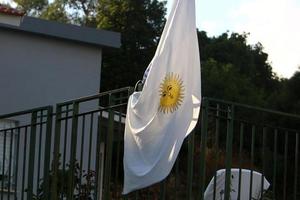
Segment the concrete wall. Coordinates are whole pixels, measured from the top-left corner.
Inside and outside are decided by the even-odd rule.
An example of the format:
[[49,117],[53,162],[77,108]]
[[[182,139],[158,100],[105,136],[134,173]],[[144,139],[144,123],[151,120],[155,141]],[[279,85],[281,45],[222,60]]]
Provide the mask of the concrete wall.
[[3,114],[46,105],[53,105],[59,102],[92,94],[99,92],[100,83],[101,61],[101,49],[98,47],[84,44],[44,37],[26,33],[9,31],[11,30],[0,29],[0,115]]

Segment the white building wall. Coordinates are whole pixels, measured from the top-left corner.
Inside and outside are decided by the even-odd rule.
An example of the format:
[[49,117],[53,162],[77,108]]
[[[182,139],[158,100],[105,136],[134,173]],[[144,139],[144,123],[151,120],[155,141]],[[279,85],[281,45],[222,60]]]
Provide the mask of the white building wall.
[[[39,36],[31,34],[0,29],[0,115],[48,105],[53,105],[64,101],[98,93],[100,86],[102,50],[98,47],[85,44]],[[25,131],[23,127],[19,134],[20,138],[18,164],[17,189],[17,196],[20,198],[23,177],[26,190],[28,177],[27,178],[29,151],[29,147],[30,127],[28,127],[27,140],[25,144]],[[41,149],[40,178],[43,176],[43,172],[45,133],[46,129],[44,125],[42,132],[38,132],[36,140],[36,145],[35,160],[38,160],[39,139],[41,136],[42,145]],[[22,125],[30,122],[30,116],[23,116],[15,119]],[[37,179],[38,167],[35,161],[34,184],[34,193],[38,185]],[[23,175],[23,163],[25,159],[25,177]],[[95,142],[95,132],[93,131],[93,142]],[[88,150],[86,146],[84,150],[86,156]],[[26,145],[27,147],[26,155],[24,151]],[[1,148],[1,138],[0,140],[0,150]],[[94,166],[94,160],[91,164]],[[61,142],[61,149],[63,145]]]
[[9,113],[40,106],[51,105],[67,100],[81,97],[99,92],[100,83],[101,61],[101,49],[98,47],[45,37],[38,36],[26,33],[9,31],[4,29],[0,31],[0,114]]

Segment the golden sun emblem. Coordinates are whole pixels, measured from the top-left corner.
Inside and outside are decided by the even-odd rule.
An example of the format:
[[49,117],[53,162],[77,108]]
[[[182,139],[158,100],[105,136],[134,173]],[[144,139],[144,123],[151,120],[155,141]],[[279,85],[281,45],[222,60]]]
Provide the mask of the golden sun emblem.
[[165,77],[163,81],[160,86],[160,102],[159,111],[164,113],[168,113],[170,112],[172,113],[178,109],[182,102],[184,97],[184,89],[183,82],[180,78],[178,74],[172,73],[168,73]]

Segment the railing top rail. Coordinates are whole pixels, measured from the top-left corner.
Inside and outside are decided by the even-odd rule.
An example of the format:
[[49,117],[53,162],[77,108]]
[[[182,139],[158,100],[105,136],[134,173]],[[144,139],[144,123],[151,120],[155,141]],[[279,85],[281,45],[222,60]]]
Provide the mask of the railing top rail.
[[[206,100],[218,103],[228,104],[248,109],[250,109],[262,112],[279,115],[283,116],[290,117],[297,119],[300,119],[300,115],[293,114],[275,110],[248,105],[246,104],[238,103],[230,101],[222,100],[214,98],[207,97],[203,97],[203,101],[207,101]],[[106,95],[110,95],[126,91],[131,92],[133,88],[131,87],[126,87],[118,89],[117,89],[104,92],[92,95],[70,100],[60,103],[57,104],[57,106],[61,106],[68,105],[74,103],[81,103],[85,102],[102,97]],[[0,120],[2,119],[6,119],[18,116],[24,115],[43,110],[48,110],[52,108],[52,106],[48,105],[49,106],[40,107],[21,111],[7,114],[4,114],[0,115]]]
[[0,115],[0,120],[3,119],[11,118],[13,117],[20,116],[28,114],[35,112],[41,111],[44,110],[48,110],[52,108],[53,107],[49,105],[49,106],[40,107],[26,110],[12,113]]
[[228,104],[236,106],[241,107],[258,111],[263,112],[265,112],[273,114],[280,115],[288,117],[297,118],[295,119],[300,119],[300,115],[293,114],[280,111],[264,108],[259,107],[255,106],[248,105],[246,104],[238,103],[230,101],[223,100],[207,97],[203,97],[203,101],[207,100],[212,101],[218,103]]
[[134,88],[130,87],[126,87],[118,89],[102,92],[97,94],[96,94],[75,99],[70,100],[60,103],[57,104],[57,106],[62,106],[74,103],[81,103],[91,100],[107,95],[109,95],[121,92],[128,91],[130,91]]

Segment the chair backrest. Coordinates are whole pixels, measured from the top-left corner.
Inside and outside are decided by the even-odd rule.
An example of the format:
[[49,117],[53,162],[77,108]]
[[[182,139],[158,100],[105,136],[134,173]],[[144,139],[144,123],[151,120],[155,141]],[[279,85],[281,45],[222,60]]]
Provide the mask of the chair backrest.
[[[261,191],[262,175],[261,173],[254,171],[249,170],[245,169],[241,169],[241,180],[239,183],[239,179],[240,169],[231,169],[231,188],[230,197],[232,200],[236,200],[238,196],[238,195],[240,191],[240,199],[243,200],[248,200],[250,195],[251,179],[251,175],[252,177],[252,191],[251,198],[254,199],[259,199],[263,191]],[[214,196],[214,179],[215,177],[212,178],[205,192],[204,197],[205,200],[223,200],[224,199],[225,187],[225,175],[226,169],[222,169],[217,171],[216,180],[216,188],[215,195],[216,193],[215,199],[213,198]],[[268,189],[270,185],[270,184],[264,177],[263,180],[263,187],[264,191]],[[241,186],[239,192],[239,185]]]

